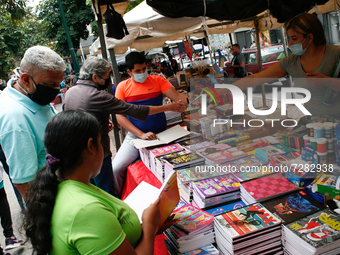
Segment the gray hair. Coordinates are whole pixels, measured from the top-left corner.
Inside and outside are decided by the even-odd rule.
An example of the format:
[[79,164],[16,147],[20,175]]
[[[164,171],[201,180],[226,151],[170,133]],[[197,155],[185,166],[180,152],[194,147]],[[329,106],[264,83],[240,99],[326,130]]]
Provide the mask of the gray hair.
[[112,69],[111,65],[107,60],[96,57],[90,57],[84,61],[80,70],[79,77],[80,80],[92,80],[92,76],[93,74],[97,74],[98,76],[103,77],[107,71],[107,70]]
[[43,70],[47,70],[64,71],[66,68],[66,66],[63,59],[61,58],[59,54],[47,47],[43,46],[34,46],[29,48],[28,48],[25,53],[20,65],[20,70],[23,72],[32,72],[36,71],[37,68]]

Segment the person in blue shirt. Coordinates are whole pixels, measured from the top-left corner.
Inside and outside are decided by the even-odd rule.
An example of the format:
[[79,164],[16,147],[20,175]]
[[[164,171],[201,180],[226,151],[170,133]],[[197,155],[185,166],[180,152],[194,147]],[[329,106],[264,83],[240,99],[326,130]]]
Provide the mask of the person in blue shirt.
[[46,154],[43,141],[46,124],[56,113],[55,109],[50,104],[59,93],[60,87],[60,83],[63,79],[63,72],[65,68],[64,60],[55,52],[48,47],[40,46],[35,46],[26,50],[20,65],[20,69],[16,70],[16,77],[12,79],[8,82],[7,87],[0,95],[0,142],[8,164],[12,181],[19,191],[25,201],[26,197],[27,186],[30,181],[34,180],[37,172],[46,162],[45,158]]

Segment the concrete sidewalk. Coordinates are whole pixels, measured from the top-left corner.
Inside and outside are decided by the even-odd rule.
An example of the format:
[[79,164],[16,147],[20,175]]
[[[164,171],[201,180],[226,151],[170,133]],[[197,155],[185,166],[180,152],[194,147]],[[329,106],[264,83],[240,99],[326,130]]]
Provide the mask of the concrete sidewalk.
[[[17,200],[12,186],[6,173],[4,173],[4,187],[7,194],[7,197],[10,207],[12,219],[14,233],[18,239],[22,239],[22,240],[26,241],[24,231],[22,227],[23,219],[23,214],[21,213],[21,209]],[[12,255],[31,255],[33,250],[32,249],[30,243],[25,243],[20,247],[7,251]],[[4,250],[5,244],[5,238],[2,231],[1,230],[0,237],[1,246]],[[2,226],[1,229],[2,230]]]

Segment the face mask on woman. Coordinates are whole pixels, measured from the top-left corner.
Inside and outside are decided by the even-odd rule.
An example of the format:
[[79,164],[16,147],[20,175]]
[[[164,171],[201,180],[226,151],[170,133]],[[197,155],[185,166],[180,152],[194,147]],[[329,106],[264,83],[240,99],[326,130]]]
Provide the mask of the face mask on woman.
[[145,72],[141,74],[133,74],[135,82],[140,83],[146,82],[144,81],[147,79],[148,73],[146,69]]
[[306,40],[308,36],[304,39],[304,41],[303,42],[296,44],[290,46],[290,48],[293,54],[299,56],[303,55],[306,51],[310,44],[309,42],[307,46],[304,50],[302,44],[305,40]]

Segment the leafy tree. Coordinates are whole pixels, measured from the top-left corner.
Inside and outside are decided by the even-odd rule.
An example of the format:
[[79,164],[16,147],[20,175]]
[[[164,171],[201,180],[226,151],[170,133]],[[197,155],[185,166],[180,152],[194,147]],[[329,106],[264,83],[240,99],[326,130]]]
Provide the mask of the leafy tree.
[[4,8],[0,8],[0,13],[2,18],[0,20],[0,78],[7,80],[9,72],[15,67],[16,61],[16,57],[18,53],[23,36],[25,32],[20,25],[13,23],[11,13],[7,12]]
[[25,8],[26,7],[25,0],[0,0],[0,5],[3,10],[7,10],[6,11],[10,16],[12,20],[17,20],[22,18],[25,14],[26,13]]
[[[48,39],[55,42],[54,49],[62,55],[65,56],[71,55],[70,54],[65,32],[61,18],[58,2],[57,0],[44,0],[39,6],[39,12],[38,17],[42,20],[41,24],[44,28],[43,35]],[[94,15],[90,5],[89,7],[84,0],[62,0],[63,8],[64,6],[65,16],[67,21],[70,34],[73,45],[75,51],[79,48],[80,38],[86,39],[88,36],[88,31],[85,26],[89,24],[94,20]]]
[[125,13],[129,12],[131,10],[141,3],[142,2],[145,0],[137,0],[132,2],[127,6],[127,7],[125,11]]

